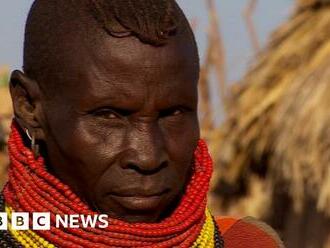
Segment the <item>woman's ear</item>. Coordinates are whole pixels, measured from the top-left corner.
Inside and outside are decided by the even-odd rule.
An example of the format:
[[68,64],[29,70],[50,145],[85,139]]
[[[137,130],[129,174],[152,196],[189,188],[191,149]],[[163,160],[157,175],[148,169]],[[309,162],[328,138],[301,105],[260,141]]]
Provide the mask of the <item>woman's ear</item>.
[[12,72],[10,80],[10,92],[13,104],[13,107],[16,120],[23,130],[28,129],[31,134],[35,136],[36,139],[43,140],[44,138],[44,134],[42,122],[43,118],[42,117],[43,114],[41,100],[41,91],[39,86],[37,82],[31,79],[25,74],[20,71],[16,70]]

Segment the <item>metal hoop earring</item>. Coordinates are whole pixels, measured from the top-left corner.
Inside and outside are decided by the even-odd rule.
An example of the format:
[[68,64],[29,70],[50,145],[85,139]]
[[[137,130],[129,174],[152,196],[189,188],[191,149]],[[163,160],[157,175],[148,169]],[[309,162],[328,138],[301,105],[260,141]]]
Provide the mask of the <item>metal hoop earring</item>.
[[30,134],[29,130],[26,127],[25,131],[28,138],[30,139],[31,143],[31,148],[35,158],[38,158],[39,156],[39,146],[36,142],[35,136]]
[[31,142],[33,138],[32,137],[30,134],[28,129],[26,127],[25,132],[27,136],[30,140]]

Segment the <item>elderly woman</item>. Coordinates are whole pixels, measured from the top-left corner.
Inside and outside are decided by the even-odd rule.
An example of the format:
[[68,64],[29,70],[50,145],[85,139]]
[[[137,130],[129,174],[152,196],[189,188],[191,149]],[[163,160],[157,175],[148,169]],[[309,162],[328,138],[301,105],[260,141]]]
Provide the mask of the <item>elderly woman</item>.
[[[192,31],[184,15],[174,0],[36,0],[27,19],[24,55],[24,72],[16,71],[12,72],[10,88],[15,114],[8,146],[11,163],[8,182],[3,191],[1,206],[11,221],[13,212],[50,212],[50,229],[17,231],[8,223],[8,230],[1,232],[1,247],[192,247],[272,248],[283,246],[275,234],[270,228],[249,219],[238,220],[224,219],[215,220],[206,206],[208,188],[212,170],[212,161],[208,153],[206,144],[201,140],[197,114],[199,67],[198,51]],[[93,215],[107,214],[108,224],[105,228],[97,227],[66,228],[56,226],[56,215]]]

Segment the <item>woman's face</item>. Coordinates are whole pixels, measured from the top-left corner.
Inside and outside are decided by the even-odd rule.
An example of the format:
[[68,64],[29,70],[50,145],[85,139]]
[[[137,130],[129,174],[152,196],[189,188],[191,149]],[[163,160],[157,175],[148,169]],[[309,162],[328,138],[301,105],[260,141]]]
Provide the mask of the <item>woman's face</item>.
[[75,192],[95,210],[131,222],[155,222],[167,215],[179,200],[189,177],[195,149],[199,138],[199,130],[197,112],[197,85],[199,69],[197,55],[193,44],[188,44],[185,38],[173,38],[164,47],[155,47],[144,44],[134,38],[117,39],[109,37],[104,39],[101,44],[89,46],[83,43],[75,45],[77,52],[71,52],[70,62],[59,65],[62,80],[56,87],[56,93],[50,97],[45,97],[42,104],[45,122],[43,126],[46,147],[48,166],[53,173],[72,188]]

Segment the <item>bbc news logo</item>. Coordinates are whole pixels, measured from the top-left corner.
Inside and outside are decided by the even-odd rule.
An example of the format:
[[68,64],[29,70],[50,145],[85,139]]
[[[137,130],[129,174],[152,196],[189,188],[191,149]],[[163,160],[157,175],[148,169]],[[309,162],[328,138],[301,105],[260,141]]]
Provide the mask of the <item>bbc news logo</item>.
[[[31,229],[36,230],[50,230],[50,213],[38,213],[36,212],[32,214],[32,228],[30,225],[30,215],[29,213],[21,212],[13,212],[11,215],[11,225],[12,229],[17,230],[27,230]],[[8,223],[9,221],[7,213],[0,213],[0,230],[7,230],[8,228]]]
[[[31,214],[24,212],[13,212],[11,215],[11,221],[8,217],[7,213],[0,213],[0,230],[7,230],[9,221],[11,225],[11,229],[16,230],[50,230],[51,226],[51,222],[50,213],[44,212],[35,212]],[[108,219],[108,215],[104,214],[98,215],[83,215],[75,214],[73,215],[55,215],[55,228],[71,228],[75,229],[82,228],[106,228],[109,226]],[[32,220],[32,222],[29,221]]]

